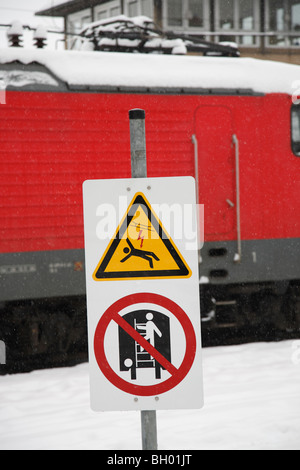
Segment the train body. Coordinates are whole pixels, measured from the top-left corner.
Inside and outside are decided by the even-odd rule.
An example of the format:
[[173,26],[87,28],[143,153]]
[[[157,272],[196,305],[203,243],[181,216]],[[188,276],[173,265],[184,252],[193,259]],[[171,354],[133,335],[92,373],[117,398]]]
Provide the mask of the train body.
[[283,330],[299,330],[300,276],[300,106],[295,85],[300,79],[300,67],[241,58],[188,57],[92,52],[53,52],[14,48],[0,51],[0,78],[2,85],[0,152],[1,205],[0,210],[0,331],[12,357],[41,357],[54,351],[60,355],[86,347],[83,213],[82,208],[82,182],[87,179],[129,178],[131,174],[128,110],[139,107],[146,111],[146,138],[148,177],[193,175],[196,180],[198,203],[204,205],[204,243],[199,256],[202,324],[204,329],[275,326]]

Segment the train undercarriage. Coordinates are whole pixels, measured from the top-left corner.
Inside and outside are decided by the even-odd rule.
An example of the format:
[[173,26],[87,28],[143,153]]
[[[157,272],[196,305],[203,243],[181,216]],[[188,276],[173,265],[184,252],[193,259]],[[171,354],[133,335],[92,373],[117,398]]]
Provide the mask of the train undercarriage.
[[279,282],[252,283],[225,285],[206,285],[201,287],[201,312],[203,343],[208,346],[214,344],[226,344],[238,342],[261,341],[273,341],[296,336],[300,334],[300,281],[283,281]]
[[[74,365],[88,360],[86,300],[84,295],[71,297],[61,298],[27,300],[2,303],[0,328],[2,339],[6,347],[6,364],[0,366],[0,374],[24,372],[49,367],[58,367]],[[200,286],[202,336],[203,346],[234,344],[253,341],[272,341],[300,337],[300,281],[283,282],[273,283],[256,283],[250,284],[214,285],[208,284]]]
[[6,347],[6,364],[0,367],[0,373],[14,372],[21,372],[50,367],[55,367],[73,365],[87,360],[87,341],[86,302],[84,296],[73,297],[16,301],[3,303],[1,310],[0,328],[2,339]]

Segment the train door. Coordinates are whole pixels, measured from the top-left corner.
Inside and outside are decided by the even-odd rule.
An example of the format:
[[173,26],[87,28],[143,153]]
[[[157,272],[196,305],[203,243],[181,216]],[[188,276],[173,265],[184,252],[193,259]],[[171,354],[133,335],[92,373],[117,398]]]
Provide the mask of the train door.
[[235,159],[234,142],[233,138],[234,132],[232,114],[230,108],[223,106],[202,106],[197,109],[195,117],[195,141],[197,144],[195,147],[196,157],[198,160],[198,173],[196,176],[198,183],[199,203],[204,205],[205,218],[204,223],[204,227],[205,235],[214,238],[214,235],[222,235],[232,239],[236,233],[236,219],[235,215],[236,195],[235,172]]

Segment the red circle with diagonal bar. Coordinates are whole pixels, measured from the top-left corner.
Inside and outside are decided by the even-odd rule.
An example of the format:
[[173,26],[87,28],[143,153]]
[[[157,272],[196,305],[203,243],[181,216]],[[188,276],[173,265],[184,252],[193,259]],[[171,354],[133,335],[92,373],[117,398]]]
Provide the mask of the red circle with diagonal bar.
[[[193,326],[189,318],[182,308],[171,300],[161,295],[150,293],[138,293],[126,296],[117,301],[107,309],[100,319],[96,328],[94,339],[94,349],[95,355],[99,368],[107,379],[115,386],[123,391],[133,395],[146,396],[156,395],[167,392],[179,384],[187,375],[193,364],[196,352],[196,338]],[[139,385],[128,382],[119,376],[110,366],[107,359],[104,347],[104,340],[105,334],[111,321],[115,322],[137,341],[142,347],[147,348],[148,352],[172,375],[164,381],[153,385]],[[173,314],[180,323],[184,331],[186,342],[186,350],[181,365],[177,368],[162,355],[129,324],[118,312],[127,307],[139,303],[151,303],[163,307]]]

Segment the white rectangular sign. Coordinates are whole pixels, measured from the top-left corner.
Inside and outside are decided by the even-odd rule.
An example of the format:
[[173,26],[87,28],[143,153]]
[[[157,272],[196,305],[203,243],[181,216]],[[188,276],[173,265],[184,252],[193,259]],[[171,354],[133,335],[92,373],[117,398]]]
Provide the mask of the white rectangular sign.
[[175,177],[171,178],[145,178],[114,180],[90,180],[84,182],[83,191],[89,348],[91,396],[91,406],[95,411],[116,410],[145,410],[199,408],[203,405],[199,291],[197,216],[195,198],[195,183],[192,177]]

